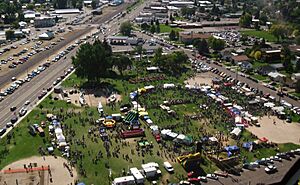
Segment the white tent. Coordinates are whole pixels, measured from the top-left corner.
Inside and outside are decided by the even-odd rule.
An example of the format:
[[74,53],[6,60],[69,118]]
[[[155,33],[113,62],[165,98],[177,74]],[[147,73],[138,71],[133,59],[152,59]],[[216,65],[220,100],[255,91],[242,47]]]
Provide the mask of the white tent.
[[174,88],[175,86],[175,84],[164,84],[163,87],[163,88],[167,89],[165,88]]
[[270,108],[274,107],[275,105],[275,104],[271,102],[266,102],[268,103],[264,103],[264,106]]
[[229,133],[236,136],[237,138],[241,133],[241,129],[237,127],[235,128]]

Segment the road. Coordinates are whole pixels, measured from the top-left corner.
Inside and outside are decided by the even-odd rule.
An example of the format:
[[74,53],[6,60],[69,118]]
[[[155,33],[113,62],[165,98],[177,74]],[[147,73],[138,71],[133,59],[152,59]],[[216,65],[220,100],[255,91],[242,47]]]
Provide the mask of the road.
[[[66,59],[53,63],[43,72],[29,82],[24,84],[17,89],[14,93],[6,97],[0,104],[0,128],[4,127],[10,120],[15,115],[10,111],[10,107],[15,106],[17,107],[16,114],[23,107],[25,102],[28,100],[33,103],[31,103],[28,108],[30,111],[36,104],[38,95],[40,94],[42,90],[47,88],[52,85],[53,81],[64,73],[65,70],[72,66],[71,63],[71,57],[76,53],[77,48],[66,55]],[[60,43],[50,50],[38,54],[32,58],[32,59],[15,70],[13,70],[8,74],[0,78],[0,84],[3,85],[11,81],[11,77],[16,76],[22,75],[27,70],[43,61],[47,60],[49,56],[53,55],[59,52],[61,49],[70,44],[75,40],[86,34],[94,28],[83,25],[87,27],[77,31],[73,36]],[[120,12],[125,10],[128,5],[129,4],[125,4],[117,7],[116,11],[110,13],[106,15],[94,20],[93,24],[101,24],[108,20],[115,15]],[[117,27],[111,30],[116,32]]]

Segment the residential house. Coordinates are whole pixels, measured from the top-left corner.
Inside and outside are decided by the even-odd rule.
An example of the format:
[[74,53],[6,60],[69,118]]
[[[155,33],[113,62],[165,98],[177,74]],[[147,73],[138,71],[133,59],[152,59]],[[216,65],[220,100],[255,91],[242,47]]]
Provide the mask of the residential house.
[[296,86],[296,81],[294,81],[294,80],[290,78],[286,78],[284,84],[285,85],[289,87],[290,88],[295,88]]
[[284,67],[282,63],[279,63],[275,64],[271,64],[269,65],[275,69],[275,70],[279,71],[283,69],[284,69]]
[[247,70],[249,70],[253,68],[253,66],[250,62],[244,61],[246,62],[242,62],[240,65],[241,68]]
[[263,59],[267,62],[271,62],[280,60],[281,58],[281,49],[273,49],[271,50],[263,48],[262,51],[263,55]]
[[286,79],[286,75],[282,74],[278,72],[272,72],[268,73],[268,75],[272,80],[277,82],[284,83]]
[[276,69],[271,66],[268,65],[260,67],[257,71],[260,75],[266,76],[267,75],[271,72],[276,72]]
[[239,65],[244,62],[249,62],[249,58],[245,55],[235,55],[237,56],[233,56],[232,59],[236,65]]
[[294,81],[296,81],[300,80],[300,73],[294,73],[291,75],[291,79]]
[[55,19],[52,17],[36,17],[34,21],[34,24],[35,28],[38,28],[51,27],[55,25]]
[[39,39],[42,40],[52,40],[50,39],[54,38],[54,33],[52,32],[48,32],[50,31],[43,33],[39,35]]
[[179,40],[184,43],[187,44],[191,44],[194,40],[199,39],[207,39],[211,37],[211,35],[209,34],[200,33],[186,32],[180,32],[179,35]]

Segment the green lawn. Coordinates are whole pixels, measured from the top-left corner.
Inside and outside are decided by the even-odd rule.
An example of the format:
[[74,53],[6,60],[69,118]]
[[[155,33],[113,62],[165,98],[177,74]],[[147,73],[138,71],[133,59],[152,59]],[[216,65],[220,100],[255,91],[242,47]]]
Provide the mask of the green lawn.
[[[79,107],[60,100],[53,100],[51,96],[48,97],[37,107],[7,136],[0,140],[0,169],[12,162],[23,158],[41,154],[38,153],[39,146],[45,150],[50,143],[51,139],[48,133],[48,129],[45,129],[47,135],[43,138],[39,136],[34,137],[28,134],[27,128],[28,124],[39,123],[46,120],[46,114],[51,113],[57,115],[64,126],[63,130],[67,141],[71,144],[71,151],[75,151],[82,154],[82,159],[71,157],[79,173],[79,180],[89,184],[95,184],[100,181],[103,184],[109,184],[109,168],[112,172],[112,178],[123,176],[122,171],[132,167],[140,167],[142,163],[151,162],[158,162],[162,171],[162,178],[158,179],[158,184],[163,184],[162,179],[167,179],[171,182],[177,182],[187,175],[182,166],[175,161],[174,156],[181,155],[174,152],[174,141],[164,140],[164,146],[157,144],[150,130],[142,120],[141,122],[146,134],[145,139],[153,143],[153,148],[151,152],[147,152],[142,154],[141,149],[136,150],[137,142],[141,138],[130,139],[125,142],[116,138],[118,132],[125,127],[123,123],[118,123],[116,128],[112,129],[107,132],[110,138],[110,151],[116,155],[107,157],[103,142],[99,136],[99,126],[94,121],[100,118],[96,107]],[[122,101],[113,107],[104,105],[104,112],[109,115],[113,113],[119,113],[119,109],[122,104],[130,103],[129,97],[129,93],[138,88],[153,84],[156,88],[153,92],[144,94],[139,96],[139,104],[146,108],[152,121],[161,128],[169,128],[178,133],[182,133],[193,138],[193,141],[197,141],[204,136],[211,136],[220,133],[227,137],[232,128],[232,121],[218,103],[214,102],[202,93],[186,91],[184,88],[179,88],[166,90],[158,87],[165,83],[174,83],[180,86],[191,74],[191,70],[177,78],[173,76],[165,74],[166,79],[161,81],[145,82],[137,84],[131,84],[124,78],[129,78],[136,77],[136,70],[124,71],[125,77],[118,76],[104,79],[97,86],[99,90],[106,88],[119,93],[122,97]],[[240,159],[244,157],[250,161],[263,157],[268,157],[276,153],[275,148],[267,148],[262,146],[252,152],[242,149]],[[230,88],[223,88],[219,90],[228,97],[231,102],[235,101],[238,104],[244,104],[250,100],[250,98],[239,94]],[[85,87],[87,81],[76,76],[76,74],[73,74],[61,85],[66,88],[75,87]],[[173,117],[159,107],[165,100],[170,101],[175,99],[187,102],[183,104],[170,105],[170,108],[176,112],[176,116]],[[204,173],[211,173],[218,168],[203,154],[202,161],[196,169],[202,169]],[[244,131],[239,142],[229,138],[231,144],[237,145],[240,147],[243,142],[256,140],[249,131]],[[162,163],[167,160],[174,163],[175,174],[170,175],[163,169]],[[150,74],[145,71],[144,63],[139,61],[138,68],[140,78],[156,74]],[[185,146],[183,145],[175,149],[180,153],[191,152],[195,152],[195,146]],[[286,151],[300,146],[292,144],[283,144],[278,146],[280,151]],[[191,115],[199,115],[201,119],[197,120],[190,118],[186,118]],[[215,145],[206,145],[207,151],[216,149]],[[104,155],[94,162],[99,153]],[[259,110],[255,115],[262,114],[263,110]],[[56,150],[55,155],[61,155],[60,151]],[[128,155],[130,159],[124,159],[124,155]],[[92,134],[88,134],[89,130],[94,130]],[[200,107],[206,104],[207,109]],[[148,181],[144,184],[151,185]],[[162,152],[162,149],[169,152]],[[85,145],[80,144],[83,141]],[[86,175],[81,172],[85,171]]]
[[259,38],[263,38],[267,41],[272,42],[276,42],[277,40],[275,36],[270,33],[266,31],[249,30],[248,30],[244,30],[246,31],[242,31],[240,32],[244,35],[250,36],[254,36]]
[[173,28],[169,26],[164,24],[160,24],[160,33],[167,33],[171,32],[172,28],[174,31],[181,31],[181,29],[179,28]]
[[256,69],[263,66],[270,65],[268,63],[261,61],[252,61],[253,68]]
[[265,76],[258,74],[256,74],[252,76],[254,77],[254,78],[261,81],[264,81],[270,79],[266,76]]

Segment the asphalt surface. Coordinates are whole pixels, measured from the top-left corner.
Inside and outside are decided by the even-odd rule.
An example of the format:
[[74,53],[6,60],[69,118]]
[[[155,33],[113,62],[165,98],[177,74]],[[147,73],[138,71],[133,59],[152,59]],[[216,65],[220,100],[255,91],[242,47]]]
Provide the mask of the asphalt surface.
[[[5,127],[6,123],[10,122],[11,118],[16,116],[19,117],[18,112],[24,105],[27,100],[31,102],[27,109],[30,110],[35,106],[38,101],[37,97],[38,97],[42,90],[46,89],[51,86],[55,80],[63,74],[65,70],[66,70],[72,66],[71,61],[71,57],[77,52],[77,48],[67,54],[65,60],[62,59],[55,63],[52,63],[49,68],[48,68],[30,81],[26,83],[21,86],[12,94],[7,96],[0,104],[0,128]],[[26,63],[13,70],[4,76],[0,78],[0,87],[9,82],[10,82],[12,77],[21,75],[29,69],[48,59],[48,57],[57,53],[63,48],[67,46],[77,39],[91,31],[93,28],[86,25],[81,25],[85,28],[76,32],[70,37],[57,45],[50,50],[40,53],[36,55],[30,60]],[[108,20],[115,15],[124,10],[125,10],[128,4],[124,4],[116,8],[116,10],[94,20],[91,24],[101,24]],[[15,113],[10,111],[10,107],[14,106],[18,108]],[[118,27],[116,27],[112,30],[116,31]]]
[[266,166],[261,165],[260,167],[253,171],[248,170],[244,170],[244,172],[242,172],[241,176],[236,176],[230,175],[226,178],[220,177],[219,180],[210,180],[205,184],[212,185],[247,185],[266,184],[275,184],[280,183],[288,172],[291,167],[296,164],[297,161],[300,160],[300,156],[296,156],[295,158],[291,158],[291,160],[287,160],[283,159],[282,162],[279,162],[275,161],[274,164],[277,168],[278,171],[270,174],[266,173],[264,169]]

